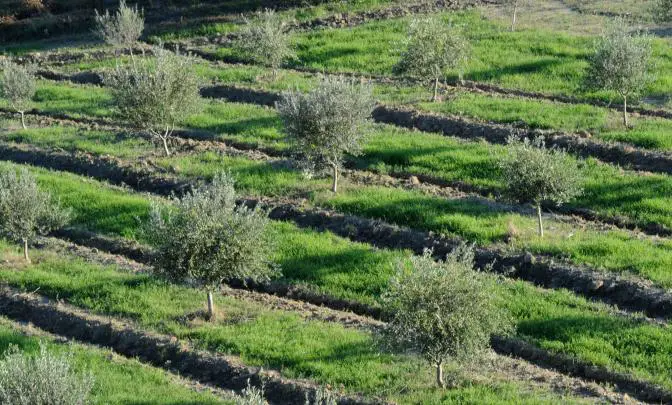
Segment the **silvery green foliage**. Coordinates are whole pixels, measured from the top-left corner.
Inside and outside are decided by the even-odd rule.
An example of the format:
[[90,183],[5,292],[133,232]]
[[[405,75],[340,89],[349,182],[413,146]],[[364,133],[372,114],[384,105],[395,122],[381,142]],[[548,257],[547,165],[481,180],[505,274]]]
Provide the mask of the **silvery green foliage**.
[[6,100],[12,108],[21,114],[22,124],[25,129],[24,112],[29,109],[36,91],[34,68],[31,66],[23,66],[15,63],[10,60],[4,60],[1,65],[2,71],[2,75],[0,78],[0,89],[2,97]]
[[242,391],[242,396],[236,398],[236,405],[267,405],[268,403],[265,399],[263,393],[263,386],[261,389],[250,385],[249,378],[247,382],[247,387]]
[[342,166],[345,153],[358,156],[366,139],[365,125],[369,120],[374,104],[371,86],[367,84],[355,83],[342,77],[327,77],[322,79],[319,85],[309,93],[293,92],[285,92],[276,107],[284,124],[286,134],[293,145],[295,153],[306,166],[320,170],[331,169],[334,180],[333,191],[337,190],[338,174]]
[[296,56],[291,47],[290,40],[290,35],[287,28],[287,25],[275,11],[267,9],[257,13],[254,19],[250,20],[246,20],[246,25],[242,30],[239,38],[235,45],[238,50],[243,56],[256,63],[266,65],[272,68],[275,73],[282,65],[287,60]]
[[37,235],[44,235],[54,229],[60,228],[69,222],[71,211],[63,209],[53,201],[49,193],[39,190],[36,180],[27,170],[23,169],[18,173],[12,169],[0,171],[0,234],[17,242],[26,242],[31,240]]
[[421,256],[413,256],[408,263],[401,261],[397,263],[397,273],[392,279],[388,290],[383,296],[384,307],[391,313],[391,318],[382,333],[383,342],[388,349],[403,350],[419,354],[428,362],[437,367],[437,384],[443,386],[442,365],[448,361],[458,362],[475,361],[488,347],[492,335],[508,332],[511,326],[509,316],[497,305],[495,279],[473,270],[474,254],[472,248],[462,245],[449,255],[444,262],[435,261],[428,250]]
[[468,60],[471,52],[469,44],[458,28],[437,17],[415,19],[410,25],[407,39],[402,45],[403,52],[399,61],[392,70],[397,74],[406,75],[424,80],[430,80],[434,81],[435,100],[438,81],[445,77],[447,70],[456,69],[461,74],[461,70]]
[[315,391],[314,399],[313,397],[312,401],[308,396],[306,393],[305,405],[337,405],[338,401],[336,396],[330,391],[321,387]]
[[505,192],[509,199],[521,203],[532,203],[536,205],[547,202],[559,205],[566,203],[579,196],[582,192],[582,178],[577,162],[564,151],[557,148],[547,148],[542,138],[537,138],[531,141],[525,137],[522,141],[516,138],[510,138],[506,153],[500,158],[498,163],[505,185]]
[[169,156],[168,142],[177,124],[189,116],[199,111],[201,104],[199,81],[193,69],[194,61],[190,55],[185,56],[160,48],[155,49],[156,58],[129,65],[117,65],[114,70],[105,77],[104,82],[110,89],[115,105],[121,116],[130,122],[137,128],[162,141],[165,153]]
[[95,380],[91,374],[78,375],[72,369],[72,353],[61,355],[56,355],[49,352],[44,344],[40,342],[40,352],[35,355],[28,355],[23,353],[15,346],[10,346],[0,363],[0,404],[7,405],[81,405],[89,403],[89,396]]
[[269,260],[273,247],[267,235],[269,219],[263,211],[236,205],[236,195],[232,178],[226,174],[219,174],[213,179],[212,183],[175,200],[173,206],[162,207],[155,204],[152,208],[149,221],[143,229],[149,240],[157,249],[154,265],[156,272],[160,275],[176,281],[190,281],[195,282],[209,291],[216,289],[227,279],[233,278],[260,281],[267,280],[280,272]]
[[144,19],[143,12],[137,8],[137,4],[134,8],[127,6],[125,0],[121,0],[118,11],[112,15],[107,9],[104,14],[99,14],[96,9],[95,22],[96,23],[95,32],[101,39],[112,46],[130,48],[138,41],[144,29]]
[[654,9],[654,20],[663,23],[668,22],[672,22],[672,0],[658,0]]
[[624,123],[627,127],[627,104],[628,98],[637,96],[653,78],[649,68],[652,51],[652,39],[648,34],[641,32],[631,32],[629,25],[624,19],[617,18],[596,43],[594,52],[589,61],[590,65],[587,75],[587,84],[592,88],[617,92],[624,100],[624,105],[623,115]]

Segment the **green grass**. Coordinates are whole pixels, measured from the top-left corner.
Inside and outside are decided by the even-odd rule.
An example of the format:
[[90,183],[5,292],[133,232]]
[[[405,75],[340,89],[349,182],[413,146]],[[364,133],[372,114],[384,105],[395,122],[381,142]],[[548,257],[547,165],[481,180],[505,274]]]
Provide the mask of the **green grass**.
[[[147,366],[136,360],[131,360],[115,355],[111,351],[78,344],[56,344],[49,338],[24,335],[12,322],[0,316],[0,359],[10,345],[15,345],[25,352],[33,354],[39,352],[39,341],[46,342],[49,352],[60,353],[72,352],[75,371],[79,373],[91,372],[95,380],[90,399],[95,404],[130,404],[142,399],[142,404],[234,404],[233,400],[226,401],[207,392],[197,392],[188,388],[180,383],[175,376],[170,375],[162,370]],[[9,272],[5,269],[2,273]]]
[[[419,229],[454,235],[484,246],[504,246],[512,227],[517,230],[518,236],[508,243],[507,247],[550,255],[613,272],[638,275],[664,286],[672,286],[672,244],[669,240],[637,239],[622,231],[596,231],[553,220],[546,220],[547,235],[543,240],[535,235],[535,219],[531,212],[526,215],[509,212],[471,199],[443,199],[408,190],[369,186],[360,186],[344,183],[338,196],[328,192],[328,179],[305,180],[297,171],[282,165],[236,157],[228,157],[209,152],[168,158],[153,155],[152,162],[187,180],[212,178],[219,171],[228,170],[237,178],[239,190],[247,196],[300,197],[315,205],[328,207],[343,212],[382,220]],[[97,182],[82,183],[72,181],[73,177],[60,177],[50,180],[51,174],[46,173],[42,183],[59,196],[63,202],[74,205],[82,214],[76,218],[81,225],[128,236],[134,235],[135,217],[143,218],[146,214],[140,204],[131,214],[118,210],[113,197],[96,204],[90,196],[101,192]],[[135,156],[152,155],[151,145],[108,141],[113,138],[103,132],[87,132],[91,138],[85,140],[83,145],[78,145],[79,133],[63,129],[54,135],[40,135],[50,130],[19,131],[14,135],[7,136],[8,140],[33,143],[40,146],[59,147],[73,150],[87,150],[89,142],[98,146],[99,153],[123,156],[132,162]]]
[[[503,146],[491,146],[477,142],[464,142],[450,137],[407,130],[385,125],[375,125],[372,130],[371,139],[357,163],[360,167],[385,172],[418,173],[432,176],[445,181],[459,181],[471,185],[490,188],[501,191],[503,187],[496,168],[496,156],[504,151]],[[627,171],[623,171],[611,165],[601,165],[589,159],[583,169],[586,180],[586,190],[583,196],[573,202],[571,206],[588,208],[602,214],[629,218],[641,224],[656,222],[672,228],[672,181],[668,175],[656,174],[646,176]],[[285,151],[288,147],[284,139],[281,121],[273,110],[254,105],[211,101],[206,106],[204,111],[186,120],[185,127],[213,132],[215,139],[226,141],[232,140]],[[109,117],[114,113],[103,106],[108,96],[103,88],[52,84],[67,94],[71,92],[75,95],[60,95],[60,90],[54,90],[53,100],[45,100],[37,104],[37,108],[54,109],[51,104],[58,103],[58,110],[75,115],[87,114],[91,110],[101,110],[98,116]],[[639,129],[644,127],[654,120],[638,122]],[[87,100],[103,100],[100,107]],[[661,126],[664,135],[666,126]]]
[[[73,304],[100,313],[129,318],[146,327],[192,341],[197,346],[224,353],[240,355],[246,363],[282,369],[284,374],[291,377],[310,378],[337,386],[342,383],[348,391],[362,391],[371,393],[390,392],[394,399],[403,387],[411,395],[435,395],[434,391],[426,388],[432,383],[429,370],[420,371],[418,361],[408,357],[379,354],[368,334],[320,322],[302,320],[298,315],[264,309],[258,304],[243,303],[224,296],[217,297],[216,304],[221,311],[220,322],[214,325],[197,321],[188,325],[178,319],[204,307],[204,293],[190,288],[170,285],[145,275],[134,275],[67,258],[32,252],[37,264],[17,271],[0,271],[0,278],[12,285],[27,290],[39,288],[42,294],[63,299]],[[672,364],[672,330],[666,326],[658,326],[610,313],[606,307],[589,302],[566,291],[546,291],[537,289],[525,283],[501,280],[495,299],[509,310],[517,324],[519,337],[555,352],[573,355],[580,359],[629,373],[672,388],[672,376],[669,371]],[[368,256],[371,262],[387,262],[389,254],[374,249],[357,253],[358,260]],[[321,249],[316,241],[301,246],[306,251]],[[318,264],[316,271],[330,272],[330,267]],[[492,398],[491,387],[478,394]],[[390,267],[378,266],[385,275],[390,276]],[[337,266],[344,268],[348,264],[343,258]],[[295,253],[294,260],[300,260],[301,253]]]
[[[557,94],[578,95],[582,97],[604,99],[615,98],[614,94],[585,91],[582,85],[588,57],[591,51],[593,38],[567,34],[541,29],[533,29],[510,32],[503,26],[487,20],[476,11],[444,13],[442,17],[463,28],[473,47],[473,57],[464,70],[464,78],[498,84],[506,87]],[[335,72],[342,71],[382,74],[390,74],[398,58],[392,51],[404,36],[409,17],[395,20],[377,21],[349,29],[337,29],[294,34],[299,56],[297,65]],[[664,95],[672,83],[672,75],[668,74],[672,63],[667,55],[668,43],[657,38],[654,42],[654,56],[653,61],[658,78],[647,88],[646,94]],[[232,54],[230,49],[219,49],[220,54]],[[455,78],[456,72],[450,72]]]
[[[394,85],[379,83],[374,85],[374,92],[377,98],[383,102],[391,104],[411,104],[420,110],[455,115],[506,124],[522,124],[537,129],[550,129],[573,132],[587,131],[598,140],[623,142],[639,147],[664,151],[672,151],[672,140],[668,135],[672,128],[671,120],[631,115],[630,122],[631,128],[627,130],[623,127],[621,113],[612,109],[586,104],[569,104],[549,101],[481,94],[455,90],[447,94],[446,101],[438,103],[427,102],[429,92],[427,88],[420,85]],[[205,63],[199,63],[196,68],[198,74],[206,81],[214,81],[221,84],[238,85],[265,90],[277,91],[296,90],[307,91],[316,85],[317,79],[312,75],[289,70],[281,70],[277,79],[273,80],[269,69],[258,66],[246,66],[232,65],[225,68],[217,68]],[[64,70],[74,72],[93,70],[101,71],[114,66],[117,62],[114,58],[94,61],[88,61],[69,66]],[[200,116],[189,121],[196,124],[204,116]]]
[[542,392],[526,392],[513,383],[467,381],[465,386],[445,393],[432,388],[431,370],[415,357],[379,353],[371,334],[330,323],[305,320],[295,313],[267,310],[260,304],[236,300],[225,296],[216,296],[219,319],[217,323],[199,321],[185,322],[180,320],[186,315],[202,309],[205,295],[196,289],[168,284],[145,275],[136,275],[51,254],[41,253],[36,256],[38,264],[18,271],[6,269],[0,272],[0,278],[18,287],[40,286],[40,293],[53,297],[58,296],[75,305],[100,313],[128,318],[145,327],[189,341],[198,347],[226,354],[239,355],[246,364],[282,370],[283,375],[290,378],[308,378],[353,392],[380,395],[405,402],[417,397],[429,402],[445,400],[451,403],[462,396],[472,402],[478,398],[495,403],[551,403],[559,399]]
[[635,116],[631,117],[631,129],[623,128],[621,113],[585,104],[569,104],[527,99],[496,97],[471,93],[457,93],[455,97],[441,103],[421,103],[418,107],[422,110],[464,116],[501,123],[524,124],[532,128],[561,130],[574,132],[587,130],[596,140],[621,142],[644,148],[666,151],[672,151],[672,137],[668,136],[672,129],[672,120]]

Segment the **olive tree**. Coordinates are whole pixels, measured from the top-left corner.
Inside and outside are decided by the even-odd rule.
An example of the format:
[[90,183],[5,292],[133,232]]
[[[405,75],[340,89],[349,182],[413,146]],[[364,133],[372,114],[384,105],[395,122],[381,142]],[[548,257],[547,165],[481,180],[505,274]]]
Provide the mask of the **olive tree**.
[[436,368],[436,382],[441,388],[445,387],[443,365],[448,361],[459,363],[476,360],[488,347],[492,334],[506,334],[511,329],[510,316],[498,305],[495,279],[473,270],[474,254],[472,248],[462,245],[446,257],[446,261],[435,261],[429,250],[420,256],[411,257],[410,263],[403,261],[397,262],[397,272],[390,282],[389,290],[383,295],[384,306],[390,313],[390,320],[382,332],[383,344],[387,349],[404,350],[419,354]]
[[276,107],[284,124],[285,131],[299,160],[310,169],[318,169],[330,168],[332,173],[332,191],[337,193],[339,173],[342,167],[345,153],[356,155],[361,153],[362,145],[366,138],[365,125],[369,120],[374,105],[371,86],[361,83],[355,83],[341,77],[323,78],[317,87],[306,94],[298,92],[285,92]]
[[121,116],[140,130],[147,132],[150,136],[161,141],[166,155],[170,155],[168,144],[176,125],[190,115],[199,111],[201,104],[199,81],[193,69],[194,61],[190,55],[180,55],[158,47],[155,60],[145,60],[138,64],[126,65],[118,64],[113,71],[105,76],[104,83],[110,88],[114,103]]
[[9,105],[20,114],[22,127],[26,130],[25,115],[25,111],[29,109],[36,91],[34,68],[31,66],[23,66],[15,63],[9,60],[4,60],[1,65],[2,69],[0,80],[0,90],[4,99],[6,99]]
[[246,20],[246,25],[242,30],[238,39],[235,44],[235,48],[246,58],[254,62],[271,67],[273,72],[273,77],[277,77],[277,71],[286,60],[293,58],[295,54],[291,47],[289,31],[286,24],[279,15],[272,10],[267,9],[257,13],[254,19],[250,20]]
[[54,229],[58,229],[68,223],[70,218],[70,211],[60,207],[58,203],[54,202],[50,194],[39,189],[35,177],[23,168],[19,173],[12,169],[0,171],[0,235],[9,239],[23,244],[24,259],[29,263],[31,262],[28,253],[28,243],[37,235],[45,235]]
[[218,174],[210,184],[189,193],[183,197],[175,200],[173,205],[161,206],[155,203],[151,210],[149,219],[143,228],[144,233],[157,250],[153,264],[157,274],[174,281],[190,281],[207,291],[208,313],[210,319],[215,319],[213,293],[227,279],[235,279],[263,281],[279,273],[278,268],[269,261],[273,246],[267,233],[269,220],[263,211],[236,205],[236,195],[232,178],[226,174]]
[[137,5],[134,7],[127,6],[125,0],[121,0],[117,12],[112,14],[107,9],[104,14],[99,14],[97,9],[95,13],[95,28],[94,32],[104,41],[110,45],[117,48],[128,48],[132,59],[133,53],[132,49],[141,36],[144,29],[144,18],[142,10],[138,10]]
[[537,138],[531,141],[526,138],[522,140],[511,138],[505,152],[500,158],[498,163],[505,186],[505,195],[511,200],[521,203],[531,203],[536,207],[538,222],[538,233],[542,238],[544,234],[542,219],[542,204],[547,202],[559,205],[571,201],[582,193],[582,177],[576,160],[559,148],[547,148],[542,138]]
[[445,22],[439,18],[429,18],[417,19],[411,22],[405,43],[401,47],[403,51],[398,62],[393,68],[394,74],[406,75],[419,79],[433,82],[433,101],[437,102],[439,81],[444,78],[447,70],[457,69],[460,78],[462,77],[461,70],[468,60],[470,53],[470,45],[458,28]]
[[641,32],[631,32],[626,21],[618,18],[596,43],[594,52],[589,61],[590,65],[587,74],[587,83],[590,88],[617,92],[623,98],[623,123],[626,128],[628,124],[627,106],[629,97],[636,97],[652,79],[649,69],[650,60],[652,52],[652,40],[648,34]]
[[34,355],[21,352],[17,346],[10,346],[0,363],[0,404],[7,405],[83,405],[89,403],[88,399],[94,384],[94,377],[89,373],[78,374],[72,369],[73,357],[71,352],[61,355],[50,353],[44,343],[40,342],[40,352]]

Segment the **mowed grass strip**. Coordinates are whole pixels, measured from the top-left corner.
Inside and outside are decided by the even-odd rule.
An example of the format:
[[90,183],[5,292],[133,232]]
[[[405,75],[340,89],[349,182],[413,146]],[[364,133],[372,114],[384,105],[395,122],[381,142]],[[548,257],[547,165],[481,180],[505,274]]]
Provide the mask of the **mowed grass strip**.
[[[226,404],[235,404],[233,398],[224,399],[207,392],[196,392],[175,376],[169,374],[162,370],[145,365],[136,360],[128,359],[114,354],[109,350],[78,344],[67,344],[57,343],[47,336],[27,336],[15,324],[3,317],[0,317],[0,360],[10,345],[16,346],[26,353],[34,354],[39,353],[39,341],[45,342],[49,353],[64,354],[70,351],[73,355],[73,368],[78,373],[91,373],[95,380],[90,399],[93,404],[113,404],[117,405],[137,403],[138,399],[142,399],[142,404]],[[1,264],[0,273],[14,272]],[[8,254],[7,246],[0,242],[4,257]]]
[[[497,156],[506,151],[504,146],[486,144],[476,141],[471,142],[441,135],[403,129],[388,125],[374,125],[363,155],[354,161],[358,167],[386,173],[409,173],[427,175],[447,182],[459,182],[500,192],[503,188],[496,165]],[[588,159],[583,166],[585,181],[585,193],[567,206],[579,208],[588,208],[601,214],[614,217],[624,217],[640,224],[658,223],[672,228],[672,177],[662,174],[641,174]],[[257,105],[211,101],[206,104],[204,111],[187,119],[184,127],[211,132],[212,136],[204,133],[204,139],[241,142],[254,146],[262,146],[285,152],[289,147],[282,132],[282,124],[275,111]],[[38,91],[38,108],[51,112],[63,112],[74,115],[88,115],[93,109],[96,117],[113,117],[110,97],[106,89],[90,86],[77,86],[60,83],[49,83]]]
[[[239,355],[246,364],[282,370],[283,376],[290,378],[308,378],[346,392],[361,392],[407,403],[422,401],[449,403],[484,400],[497,404],[570,403],[580,403],[577,398],[560,396],[527,387],[523,384],[491,379],[477,373],[464,376],[464,385],[451,391],[434,389],[431,368],[414,356],[379,353],[372,334],[331,323],[304,320],[299,314],[265,309],[261,304],[220,295],[215,298],[219,321],[211,323],[192,316],[203,309],[204,293],[195,289],[166,283],[148,275],[127,273],[110,266],[101,266],[47,252],[36,252],[37,264],[29,267],[0,265],[0,279],[16,287],[29,289],[37,285],[43,295],[65,299],[72,304],[98,313],[132,320],[142,327],[189,341],[198,348],[225,354]],[[13,249],[0,241],[0,251],[5,255],[11,255]]]
[[[609,307],[588,301],[564,290],[542,290],[524,282],[501,280],[497,300],[511,312],[518,327],[518,337],[555,352],[573,355],[579,359],[633,374],[644,379],[672,387],[672,329],[666,325],[656,325],[614,313]],[[351,242],[332,234],[300,229],[289,223],[272,222],[271,230],[278,245],[274,260],[283,267],[284,281],[305,285],[323,293],[376,305],[392,274],[394,262],[409,257],[407,252],[374,249],[365,244]],[[30,288],[40,286],[40,292],[66,297],[75,304],[94,309],[106,306],[105,313],[127,316],[154,325],[166,320],[161,311],[176,311],[168,304],[180,294],[164,292],[166,288],[183,288],[164,285],[159,289],[157,303],[137,290],[145,285],[155,286],[156,281],[148,278],[141,282],[119,282],[128,290],[115,299],[105,291],[117,288],[114,282],[97,280],[100,270],[76,271],[69,264],[57,272],[45,271],[35,276],[33,270],[4,272],[1,276],[14,285]],[[75,224],[93,231],[137,236],[138,219],[146,218],[150,204],[148,197],[107,186],[102,183],[65,173],[31,169],[43,187],[61,198],[62,204],[74,207]],[[192,290],[193,301],[179,303],[182,312],[203,307],[204,294]],[[360,378],[365,371],[347,371],[343,378]],[[147,314],[135,306],[157,306]],[[295,363],[288,361],[274,364],[286,368]],[[93,287],[83,288],[80,280],[87,280]],[[49,278],[56,280],[52,291],[49,286]],[[323,366],[309,369],[316,374]],[[4,163],[3,168],[19,166]],[[271,353],[284,351],[273,347]],[[339,379],[321,381],[337,383]],[[306,362],[313,358],[304,354]],[[222,344],[221,349],[232,347]],[[122,279],[132,276],[125,274]]]
[[[212,152],[201,152],[165,158],[148,142],[100,131],[81,131],[71,127],[56,127],[15,132],[4,136],[8,141],[109,155],[118,156],[132,162],[141,157],[185,180],[209,179],[222,170],[231,172],[237,180],[240,191],[247,196],[260,196],[305,198],[309,204],[331,208],[341,212],[392,222],[399,225],[457,236],[471,242],[486,246],[528,251],[548,255],[612,272],[637,275],[666,287],[672,286],[672,243],[669,239],[635,238],[630,232],[617,230],[602,231],[552,219],[545,219],[548,230],[546,238],[539,238],[535,232],[535,219],[531,212],[524,214],[508,211],[503,208],[469,198],[448,199],[432,196],[418,191],[345,183],[340,193],[335,195],[328,191],[328,179],[305,179],[299,171],[279,162],[254,161],[247,158],[227,156]],[[132,236],[128,229],[120,228],[116,219],[121,213],[112,212],[108,215],[89,215],[105,227],[104,221],[110,220],[111,232]],[[66,180],[44,183],[66,198],[71,193],[78,194],[83,192]],[[94,209],[75,197],[71,202],[87,210]]]

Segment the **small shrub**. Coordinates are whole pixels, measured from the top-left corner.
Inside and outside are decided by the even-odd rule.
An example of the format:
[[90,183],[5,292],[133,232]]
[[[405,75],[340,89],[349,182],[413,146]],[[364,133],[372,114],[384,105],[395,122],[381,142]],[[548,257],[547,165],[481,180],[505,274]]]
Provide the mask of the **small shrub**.
[[103,80],[111,91],[114,103],[121,116],[132,123],[135,127],[146,132],[152,137],[161,140],[166,156],[170,155],[168,144],[176,125],[190,115],[199,111],[201,104],[199,81],[193,70],[194,59],[189,55],[184,56],[158,47],[155,60],[129,65],[119,65]]
[[23,353],[15,346],[10,346],[0,364],[0,404],[7,405],[81,405],[89,403],[88,398],[94,382],[91,374],[78,375],[72,369],[72,354],[56,355],[49,352],[44,344],[40,342],[40,350],[37,355],[31,356]]
[[25,115],[25,111],[29,109],[36,91],[34,68],[31,66],[23,66],[15,63],[9,60],[2,61],[2,76],[0,76],[2,97],[7,100],[11,108],[20,113],[22,127],[26,130]]
[[562,150],[555,148],[546,148],[542,139],[538,138],[532,141],[528,139],[520,140],[511,137],[506,153],[500,158],[498,163],[505,186],[505,194],[511,200],[521,203],[531,203],[537,208],[538,226],[538,233],[542,238],[544,234],[541,213],[542,202],[550,202],[560,205],[570,201],[582,193],[582,181],[581,174],[576,161],[569,156]]
[[55,229],[62,227],[70,221],[70,211],[61,208],[53,202],[50,194],[39,190],[36,180],[27,170],[22,169],[18,175],[14,170],[0,171],[0,235],[15,241],[23,243],[24,257],[26,262],[30,263],[28,252],[28,243],[37,235],[44,235]]
[[236,398],[236,405],[267,405],[268,403],[265,399],[263,393],[263,386],[261,389],[250,385],[250,382],[248,378],[247,387],[243,391],[241,396]]
[[332,191],[337,193],[339,173],[346,153],[354,155],[359,154],[366,137],[364,127],[370,117],[374,104],[370,85],[354,83],[342,78],[324,78],[315,89],[306,94],[298,92],[285,92],[276,107],[284,123],[285,131],[299,160],[308,168],[320,170],[331,167],[333,180]]
[[133,56],[132,49],[141,36],[144,29],[144,18],[142,10],[138,10],[137,5],[132,8],[127,6],[125,0],[121,0],[117,12],[112,15],[107,9],[104,14],[99,14],[97,9],[95,13],[95,33],[104,41],[113,47],[129,49],[132,58]]
[[384,307],[390,311],[392,316],[382,334],[385,347],[396,350],[405,350],[420,354],[432,365],[436,367],[436,381],[438,386],[445,388],[443,366],[448,360],[457,363],[474,362],[488,348],[492,334],[507,333],[511,327],[509,316],[501,310],[495,301],[496,289],[494,280],[473,270],[474,255],[472,250],[465,246],[461,246],[442,262],[435,261],[428,250],[421,256],[415,256],[410,259],[410,266],[402,261],[397,264],[397,275],[391,280],[389,290],[383,296]]
[[175,200],[174,206],[162,207],[155,204],[152,208],[150,218],[144,227],[144,233],[158,250],[153,264],[157,274],[175,281],[189,281],[194,282],[207,291],[209,318],[214,319],[214,306],[212,294],[225,280],[234,278],[238,279],[260,281],[267,280],[280,272],[269,260],[273,245],[267,235],[267,228],[269,220],[263,211],[236,205],[236,197],[233,180],[228,174],[216,175],[212,183]]
[[295,58],[295,54],[291,47],[290,40],[290,36],[286,24],[279,15],[272,10],[267,9],[262,12],[258,12],[253,20],[246,20],[246,25],[241,32],[240,37],[235,46],[240,53],[246,58],[256,63],[266,65],[272,68],[274,77],[277,77],[277,71],[287,59]]
[[649,67],[652,50],[652,40],[648,34],[641,32],[632,33],[626,21],[619,18],[614,22],[596,43],[594,52],[590,59],[590,65],[586,79],[589,88],[612,91],[617,92],[623,99],[623,125],[628,128],[628,117],[627,113],[628,99],[632,97],[636,97],[653,78],[649,71]]
[[407,40],[402,46],[403,52],[398,63],[393,68],[395,74],[404,74],[422,80],[433,81],[434,89],[433,102],[438,100],[438,85],[440,80],[445,77],[446,71],[450,69],[461,69],[468,60],[470,52],[470,45],[458,29],[443,21],[439,18],[434,18],[415,19],[410,26]]
[[315,391],[314,399],[313,397],[312,401],[306,393],[305,405],[337,405],[338,401],[336,396],[330,391],[321,387]]

